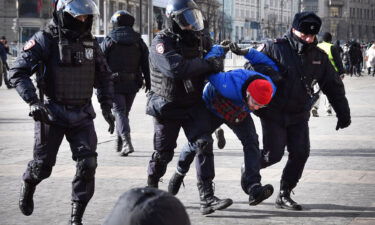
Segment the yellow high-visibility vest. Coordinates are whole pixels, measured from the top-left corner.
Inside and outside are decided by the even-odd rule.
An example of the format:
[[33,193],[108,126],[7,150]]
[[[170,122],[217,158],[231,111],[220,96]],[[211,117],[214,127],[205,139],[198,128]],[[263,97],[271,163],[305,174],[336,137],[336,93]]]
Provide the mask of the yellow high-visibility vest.
[[332,53],[331,52],[331,48],[333,45],[333,44],[326,42],[322,41],[324,42],[319,43],[317,46],[323,50],[327,54],[330,61],[336,71],[338,72],[338,68],[335,63],[333,59]]

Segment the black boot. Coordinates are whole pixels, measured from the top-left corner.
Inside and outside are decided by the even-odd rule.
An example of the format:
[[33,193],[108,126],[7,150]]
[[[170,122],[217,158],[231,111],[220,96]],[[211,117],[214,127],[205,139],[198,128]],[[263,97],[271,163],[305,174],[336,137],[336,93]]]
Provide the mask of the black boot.
[[19,207],[22,213],[27,216],[31,215],[33,212],[34,206],[33,197],[36,187],[36,185],[33,185],[23,181],[21,185],[20,195],[19,200]]
[[272,185],[268,184],[263,186],[260,184],[255,184],[250,187],[248,191],[249,195],[249,205],[253,205],[251,206],[257,205],[263,201],[268,198],[272,195],[274,190]]
[[224,134],[224,133],[223,129],[219,128],[214,132],[216,137],[216,138],[218,142],[217,141],[217,145],[219,149],[223,149],[225,147],[226,141]]
[[183,178],[184,180],[185,175],[181,174],[180,173],[176,171],[169,182],[168,188],[168,192],[172,194],[172,195],[176,195],[178,192],[180,188],[182,183],[183,183]]
[[70,224],[73,225],[82,225],[82,218],[87,205],[87,203],[76,202],[74,201],[71,203],[72,207],[71,216]]
[[134,150],[131,140],[130,133],[126,134],[121,137],[123,142],[122,151],[121,149],[120,156],[127,156],[131,153],[135,151]]
[[197,184],[200,196],[200,210],[202,214],[203,215],[210,214],[217,210],[221,210],[226,208],[230,206],[233,202],[232,199],[220,199],[215,196],[214,197],[213,183],[210,181],[207,181],[203,182],[198,182],[198,184]]
[[148,187],[158,188],[159,178],[156,178],[152,176],[148,176],[147,184],[147,188]]
[[123,143],[121,136],[118,135],[117,137],[116,146],[115,145],[116,152],[121,152]]
[[280,190],[280,192],[278,196],[277,197],[276,202],[275,204],[276,208],[281,208],[291,210],[302,210],[302,206],[300,205],[296,202],[291,199],[290,194],[295,186],[290,185],[286,182],[285,181],[281,181]]

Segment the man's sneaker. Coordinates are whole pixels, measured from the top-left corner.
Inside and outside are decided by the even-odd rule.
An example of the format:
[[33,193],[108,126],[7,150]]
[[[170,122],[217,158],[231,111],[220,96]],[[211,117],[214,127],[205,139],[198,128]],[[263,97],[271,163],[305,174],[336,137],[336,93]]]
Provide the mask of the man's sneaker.
[[319,117],[319,116],[318,112],[316,108],[313,108],[311,111],[313,117]]
[[272,185],[268,184],[264,186],[263,186],[259,184],[252,186],[249,191],[249,205],[257,205],[263,201],[268,198],[272,195],[274,190]]
[[291,191],[289,190],[281,190],[276,200],[275,205],[276,208],[280,208],[285,209],[298,211],[302,210],[302,206],[300,205],[292,199],[291,199],[290,195]]
[[330,110],[327,110],[327,114],[325,115],[329,116],[332,116],[332,110],[328,109]]
[[217,145],[219,149],[223,149],[225,147],[226,141],[224,134],[224,133],[223,129],[219,128],[214,132],[216,137],[216,138],[218,142],[217,141]]
[[225,199],[219,199],[218,197],[214,196],[210,197],[212,198],[201,199],[200,208],[201,214],[204,215],[210,214],[217,210],[221,210],[226,208],[233,204],[233,200],[229,198]]
[[176,195],[178,192],[181,186],[182,183],[183,185],[183,180],[185,175],[181,174],[180,173],[176,171],[173,175],[169,182],[168,188],[168,192],[173,195]]

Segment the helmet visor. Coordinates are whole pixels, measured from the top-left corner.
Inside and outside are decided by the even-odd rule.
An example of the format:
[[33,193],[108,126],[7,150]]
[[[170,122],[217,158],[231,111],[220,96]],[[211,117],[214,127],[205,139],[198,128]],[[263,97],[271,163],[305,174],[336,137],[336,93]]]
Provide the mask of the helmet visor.
[[179,25],[181,29],[190,29],[196,31],[204,30],[202,29],[204,28],[203,17],[201,11],[198,9],[187,9],[182,12],[177,14],[174,18],[175,22]]
[[74,17],[80,16],[83,15],[99,15],[99,11],[96,5],[93,0],[59,0],[57,6],[57,11],[61,10],[68,13]]

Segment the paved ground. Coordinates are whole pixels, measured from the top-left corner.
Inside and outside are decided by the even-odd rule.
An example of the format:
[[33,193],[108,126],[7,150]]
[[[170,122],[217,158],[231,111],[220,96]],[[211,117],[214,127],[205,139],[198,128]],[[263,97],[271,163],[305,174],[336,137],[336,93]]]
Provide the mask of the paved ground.
[[[226,210],[216,212],[206,217],[200,215],[197,186],[193,167],[185,181],[185,186],[177,196],[185,205],[193,225],[206,224],[288,224],[365,225],[375,224],[375,100],[375,78],[366,76],[359,78],[345,78],[346,89],[352,112],[352,125],[347,129],[338,132],[334,130],[336,123],[335,117],[328,117],[320,110],[321,117],[311,119],[310,125],[311,137],[311,155],[300,183],[294,191],[294,199],[303,204],[305,211],[297,212],[274,209],[275,194],[259,206],[251,207],[247,204],[248,196],[242,192],[239,184],[240,174],[240,166],[243,160],[241,145],[226,127],[227,147],[223,150],[215,149],[216,177],[216,194],[220,197],[231,197],[235,203]],[[65,140],[62,144],[52,176],[38,185],[35,197],[35,209],[33,215],[26,217],[20,213],[17,204],[20,180],[27,163],[32,158],[33,132],[33,121],[28,116],[28,106],[22,102],[14,90],[7,90],[1,87],[0,94],[0,225],[66,224],[69,218],[71,182],[75,171],[75,165],[71,158],[71,153]],[[86,211],[84,224],[93,225],[101,224],[120,194],[133,187],[144,186],[146,182],[146,166],[152,152],[152,119],[145,115],[145,94],[141,93],[137,96],[131,116],[131,125],[133,132],[133,140],[136,152],[127,158],[118,157],[114,150],[114,137],[106,132],[107,126],[100,113],[95,121],[99,140],[98,150],[99,156],[99,166],[97,172],[96,192]],[[285,156],[283,161],[262,171],[263,182],[273,184],[278,191],[280,175],[285,162]],[[178,147],[174,158],[160,187],[165,190],[176,164],[176,158],[179,152]],[[181,134],[179,147],[186,141]],[[260,132],[258,118],[256,118],[257,128]],[[95,106],[98,110],[98,105],[95,99]]]

